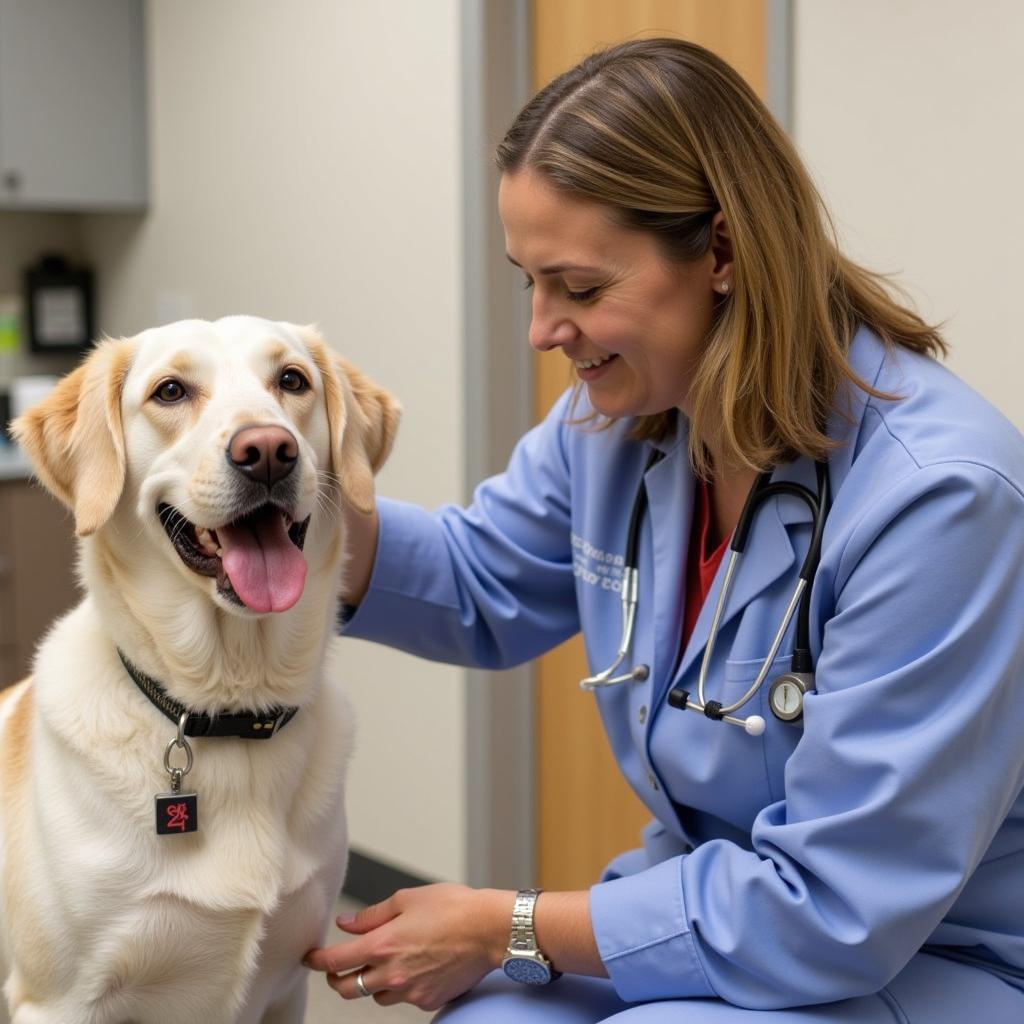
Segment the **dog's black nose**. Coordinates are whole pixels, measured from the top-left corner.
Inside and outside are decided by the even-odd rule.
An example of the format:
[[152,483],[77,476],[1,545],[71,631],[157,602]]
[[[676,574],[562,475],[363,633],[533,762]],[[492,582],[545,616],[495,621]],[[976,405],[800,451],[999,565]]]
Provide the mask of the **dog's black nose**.
[[295,437],[285,428],[278,426],[247,426],[238,430],[232,437],[227,447],[227,458],[235,469],[255,480],[266,484],[268,488],[289,474],[298,461],[298,447]]

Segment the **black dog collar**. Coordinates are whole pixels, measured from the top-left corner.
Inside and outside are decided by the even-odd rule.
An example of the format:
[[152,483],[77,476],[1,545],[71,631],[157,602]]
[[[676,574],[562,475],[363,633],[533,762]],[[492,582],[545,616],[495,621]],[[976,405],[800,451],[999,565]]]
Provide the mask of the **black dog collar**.
[[[265,712],[231,712],[225,711],[210,715],[204,712],[189,712],[183,734],[189,737],[234,737],[250,739],[268,739],[289,722],[299,709],[295,707],[274,707]],[[168,694],[161,684],[136,668],[118,647],[117,652],[126,670],[139,689],[161,713],[176,725],[187,708]]]

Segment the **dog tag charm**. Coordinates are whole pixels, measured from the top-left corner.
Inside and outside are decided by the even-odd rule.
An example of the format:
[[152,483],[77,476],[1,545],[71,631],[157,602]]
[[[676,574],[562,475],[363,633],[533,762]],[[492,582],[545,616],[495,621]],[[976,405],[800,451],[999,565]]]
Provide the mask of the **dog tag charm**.
[[197,792],[183,792],[181,788],[183,773],[180,768],[171,771],[171,792],[155,795],[156,813],[156,831],[158,835],[174,835],[194,832],[198,831]]

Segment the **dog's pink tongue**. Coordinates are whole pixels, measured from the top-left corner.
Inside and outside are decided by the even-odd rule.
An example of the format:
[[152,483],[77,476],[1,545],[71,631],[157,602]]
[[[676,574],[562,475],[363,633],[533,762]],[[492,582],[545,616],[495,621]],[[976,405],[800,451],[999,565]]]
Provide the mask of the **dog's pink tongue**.
[[236,523],[217,529],[217,536],[223,552],[222,564],[236,594],[248,607],[257,612],[286,611],[297,602],[303,592],[307,569],[305,558],[288,536],[283,515],[276,510],[267,509]]

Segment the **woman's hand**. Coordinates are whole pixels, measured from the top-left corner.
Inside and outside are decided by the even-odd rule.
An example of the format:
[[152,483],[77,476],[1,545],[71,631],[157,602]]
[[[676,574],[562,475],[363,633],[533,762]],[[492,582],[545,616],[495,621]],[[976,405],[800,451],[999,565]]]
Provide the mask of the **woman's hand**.
[[311,950],[303,961],[311,969],[327,972],[328,984],[345,999],[361,998],[355,978],[361,971],[363,984],[382,1007],[405,1001],[425,1010],[435,1010],[473,987],[482,977],[500,965],[508,940],[514,893],[497,890],[476,890],[457,884],[443,883],[403,890],[349,918],[338,919],[338,926],[358,938],[326,949]]
[[379,536],[379,515],[375,508],[368,516],[343,503],[339,514],[344,518],[347,558],[342,576],[342,599],[346,604],[357,606],[362,600],[368,587],[376,555]]

